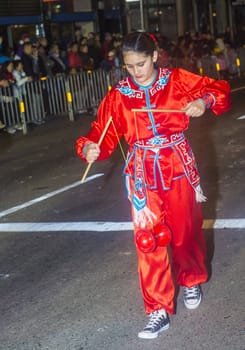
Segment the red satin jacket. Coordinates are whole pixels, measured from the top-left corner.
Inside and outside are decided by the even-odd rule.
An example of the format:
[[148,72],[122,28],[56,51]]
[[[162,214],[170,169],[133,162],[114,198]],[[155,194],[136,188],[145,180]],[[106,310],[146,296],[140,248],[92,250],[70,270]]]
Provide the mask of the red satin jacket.
[[[129,146],[129,152],[124,173],[135,180],[135,158],[135,142],[139,141],[145,143],[149,141],[154,147],[147,147],[147,150],[141,149],[142,169],[146,183],[151,188],[156,187],[156,171],[159,171],[163,188],[168,189],[171,185],[171,181],[182,176],[187,176],[194,189],[199,183],[197,169],[193,154],[186,139],[176,145],[174,141],[189,125],[189,118],[185,113],[173,112],[148,112],[143,109],[157,109],[180,110],[186,107],[188,102],[202,98],[207,108],[212,110],[215,114],[219,115],[230,109],[231,105],[229,84],[223,80],[218,81],[208,77],[203,77],[182,69],[158,68],[153,82],[148,86],[140,86],[130,76],[117,83],[102,101],[99,107],[97,121],[93,122],[90,130],[87,135],[79,138],[76,143],[76,150],[78,155],[85,160],[82,150],[87,141],[98,142],[109,117],[112,116],[113,120],[101,144],[101,153],[98,160],[102,160],[110,156],[118,144],[118,139],[123,135]],[[156,144],[160,140],[161,145],[156,153]],[[132,109],[140,109],[140,112],[133,112]],[[166,141],[168,146],[163,146]],[[162,139],[167,140],[162,143]],[[169,140],[173,142],[169,144]]]

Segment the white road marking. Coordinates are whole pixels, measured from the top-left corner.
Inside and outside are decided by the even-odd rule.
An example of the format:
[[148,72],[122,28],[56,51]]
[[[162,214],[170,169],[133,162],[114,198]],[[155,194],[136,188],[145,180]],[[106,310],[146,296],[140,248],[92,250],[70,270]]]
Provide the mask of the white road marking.
[[[77,231],[84,232],[97,232],[132,231],[133,227],[132,222],[40,222],[42,223],[20,222],[21,223],[15,222],[17,223],[0,223],[0,232],[66,232],[73,232]],[[245,229],[245,221],[244,217],[239,219],[215,219],[217,220],[208,219],[204,220],[203,229]]]
[[52,232],[71,231],[69,232],[76,231],[87,231],[85,232],[93,231],[97,232],[116,231],[129,231],[133,229],[133,226],[131,222],[51,222],[33,223],[27,222],[25,223],[0,223],[0,232]]
[[59,189],[46,194],[34,199],[16,206],[6,210],[0,212],[0,218],[1,218],[8,215],[30,206],[32,205],[40,202],[54,196],[70,189],[76,187],[92,180],[96,178],[104,175],[103,173],[99,173],[89,177],[88,176],[82,184],[81,181],[77,181],[67,186],[63,187]]
[[212,220],[214,219],[208,219],[204,220],[203,225],[203,229],[209,229],[213,228],[218,229],[241,229],[245,228],[245,218],[239,218],[235,219],[218,219]]
[[240,120],[245,119],[245,115],[241,115],[241,116],[236,119]]

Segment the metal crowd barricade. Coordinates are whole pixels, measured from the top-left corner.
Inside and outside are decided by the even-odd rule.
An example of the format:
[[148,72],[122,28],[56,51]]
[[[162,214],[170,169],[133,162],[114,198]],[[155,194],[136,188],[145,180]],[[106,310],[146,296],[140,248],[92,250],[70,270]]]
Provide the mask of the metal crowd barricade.
[[200,75],[203,75],[208,76],[215,79],[219,79],[219,72],[217,69],[217,64],[216,66],[217,61],[215,56],[202,56],[198,61],[198,70]]
[[106,74],[103,70],[94,71],[82,72],[81,73],[68,76],[68,82],[70,89],[72,97],[72,106],[74,113],[78,113],[88,109],[89,108],[97,107],[100,102],[106,93],[107,91],[107,85]]
[[33,123],[34,124],[41,124],[45,117],[44,95],[43,90],[41,85],[41,81],[36,81],[34,82],[26,83],[24,87],[19,88],[15,85],[10,87],[2,88],[0,91],[0,112],[2,116],[3,122],[7,127],[14,127],[22,125],[23,133],[27,133],[27,124]]
[[15,85],[11,87],[1,88],[0,91],[0,112],[3,122],[6,126],[6,128],[10,127],[14,127],[17,125],[22,125],[23,134],[26,134],[28,129],[28,124],[42,124],[44,120],[54,116],[65,115],[69,114],[69,104],[67,98],[67,89],[66,82],[67,80],[65,76],[58,76],[52,78],[42,79],[38,81],[28,82],[24,86],[18,87]]
[[240,74],[245,74],[245,47],[242,47],[237,50],[238,54],[238,59],[237,64],[239,67]]
[[232,79],[235,77],[241,77],[245,70],[245,49],[241,48],[237,50],[229,48],[226,53],[219,55],[205,56],[201,58],[198,62],[198,69],[200,74],[208,76],[215,79],[225,79],[227,80]]
[[44,104],[45,113],[46,117],[67,115],[68,111],[68,107],[67,96],[66,91],[67,91],[65,75],[59,75],[55,77],[43,78],[41,81],[42,92]]
[[18,99],[14,96],[13,89],[12,87],[6,87],[0,89],[0,112],[1,118],[6,127],[11,127],[17,124],[21,124],[21,118],[19,108]]
[[44,99],[45,97],[44,92],[42,88],[42,83],[39,79],[39,81],[31,82],[27,84],[26,85],[26,94],[22,94],[23,99],[25,104],[25,114],[26,118],[25,119],[27,123],[41,123],[45,118],[45,112]]

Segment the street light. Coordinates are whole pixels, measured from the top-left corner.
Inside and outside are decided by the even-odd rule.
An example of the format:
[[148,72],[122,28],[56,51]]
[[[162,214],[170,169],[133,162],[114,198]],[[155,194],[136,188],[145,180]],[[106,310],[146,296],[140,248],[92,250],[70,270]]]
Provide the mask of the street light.
[[143,0],[124,0],[127,2],[125,3],[139,2],[140,10],[140,19],[141,27],[141,31],[145,31],[144,20],[144,13],[143,4]]

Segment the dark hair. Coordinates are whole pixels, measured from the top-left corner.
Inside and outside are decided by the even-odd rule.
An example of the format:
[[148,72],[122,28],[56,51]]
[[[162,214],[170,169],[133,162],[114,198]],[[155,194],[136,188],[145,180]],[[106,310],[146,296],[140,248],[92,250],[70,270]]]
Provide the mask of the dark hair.
[[13,62],[14,66],[14,70],[15,69],[20,65],[18,64],[23,63],[21,59],[17,59],[19,60],[14,60]]
[[10,59],[6,61],[1,65],[1,72],[3,73],[7,73],[7,68],[11,62],[12,63],[14,62]]
[[122,44],[122,54],[123,54],[129,51],[133,51],[133,52],[145,54],[147,56],[152,56],[154,51],[156,50],[155,42],[152,39],[147,33],[135,32],[134,32],[125,36],[125,37]]

